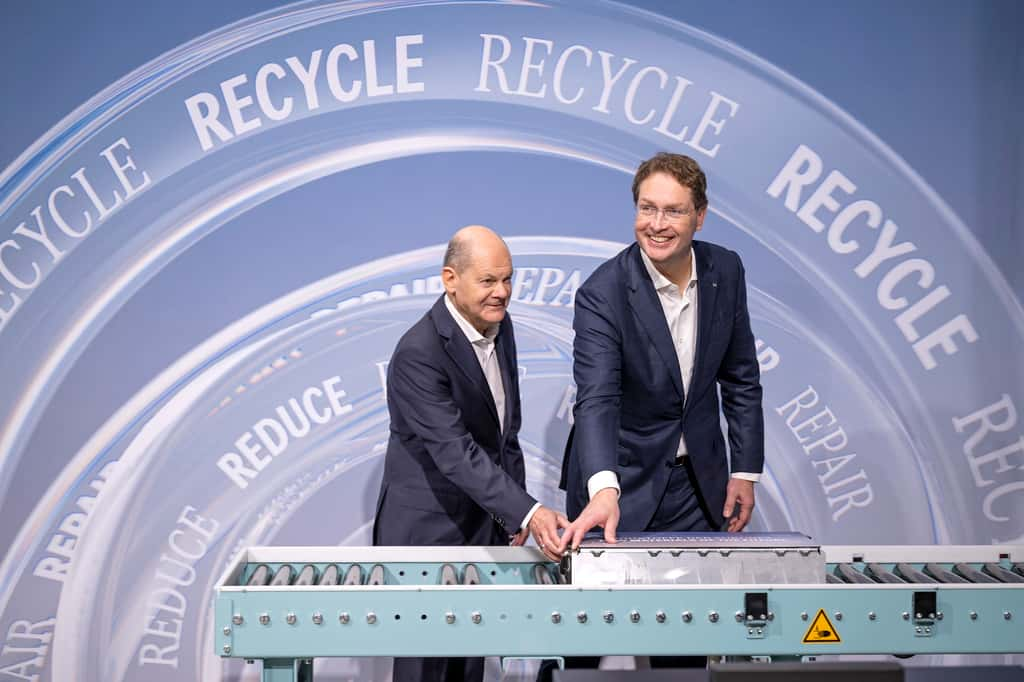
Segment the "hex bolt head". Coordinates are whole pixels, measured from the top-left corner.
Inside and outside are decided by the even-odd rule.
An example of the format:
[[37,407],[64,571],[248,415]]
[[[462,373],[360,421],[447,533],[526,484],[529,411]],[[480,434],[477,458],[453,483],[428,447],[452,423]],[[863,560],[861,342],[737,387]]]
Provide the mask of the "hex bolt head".
[[232,618],[233,625],[242,625],[244,621],[243,616],[239,613],[235,613]]
[[935,616],[937,620],[943,620],[944,616],[943,612],[942,611],[938,611]]
[[295,625],[297,622],[297,616],[293,613],[288,613],[286,616],[286,622],[290,625]]
[[868,613],[868,619],[874,622],[877,618],[877,614],[873,611],[872,611]]
[[231,653],[232,649],[231,645],[225,644],[222,649],[223,653],[227,655]]
[[558,624],[562,621],[562,617],[560,613],[556,611],[557,612],[552,612],[551,616],[551,620],[553,624]]
[[323,621],[323,616],[321,613],[317,612],[312,615],[312,622],[317,625],[322,625]]
[[614,616],[613,612],[609,611],[605,611],[603,614],[603,618],[604,622],[611,624],[614,620]]
[[970,611],[969,613],[969,617],[973,622],[973,620],[977,620],[978,616],[977,612],[975,611]]
[[758,628],[757,627],[756,632],[758,635],[762,635],[763,634],[763,630],[762,628]]
[[684,611],[682,614],[682,619],[685,623],[689,623],[692,621],[693,617],[691,612],[689,611]]
[[919,634],[922,632],[922,628],[920,627],[915,627],[915,632]]
[[350,620],[350,614],[346,612],[342,612],[339,616],[339,622],[344,625],[349,624]]
[[754,629],[752,628],[748,628],[748,635],[753,635],[754,633]]
[[1012,619],[1012,613],[1009,611],[1004,611],[1003,614],[1003,618],[1008,621]]
[[836,611],[834,614],[835,619],[840,621],[844,618],[842,612]]
[[902,612],[901,616],[903,620],[909,620],[910,616],[911,615],[907,612]]
[[264,612],[264,613],[260,614],[259,619],[260,624],[264,625],[268,625],[270,622],[270,618],[269,614]]
[[577,621],[582,624],[582,623],[586,623],[588,618],[586,612],[584,611],[580,611],[577,615]]
[[454,624],[456,620],[456,615],[452,612],[446,612],[445,616],[445,620],[447,624]]
[[[735,613],[735,618],[736,622],[743,622],[744,618],[744,616],[742,612],[738,611],[736,612]],[[747,616],[748,621],[749,620],[753,620],[751,616]]]
[[774,612],[770,611],[769,611],[767,615],[767,620],[769,621],[773,621],[775,617],[775,616]]
[[480,613],[478,612],[472,612],[471,616],[471,620],[474,624],[478,624],[482,621],[482,617]]
[[371,625],[377,623],[377,615],[373,612],[368,612],[366,616],[366,622]]
[[629,615],[630,621],[633,623],[639,623],[640,619],[640,614],[637,610],[632,610]]
[[808,620],[809,616],[807,612],[801,612],[800,616],[801,620],[806,621]]
[[661,611],[656,611],[655,618],[658,623],[662,623],[666,622],[667,618],[665,612]]
[[230,626],[225,626],[222,631],[225,636],[230,636],[232,631]]
[[708,614],[708,620],[712,623],[717,623],[719,620],[719,615],[717,611],[710,611]]

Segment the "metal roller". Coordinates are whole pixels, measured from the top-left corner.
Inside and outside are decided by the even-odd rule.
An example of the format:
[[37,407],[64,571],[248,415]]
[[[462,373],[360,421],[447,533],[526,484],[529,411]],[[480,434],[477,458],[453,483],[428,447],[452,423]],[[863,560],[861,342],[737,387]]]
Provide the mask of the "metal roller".
[[246,584],[248,586],[265,586],[269,580],[271,575],[269,567],[265,564],[259,564],[250,576]]
[[357,564],[352,564],[348,569],[345,574],[344,580],[341,582],[345,586],[359,585],[363,584],[363,571],[361,565]]
[[294,580],[294,585],[299,586],[310,586],[316,584],[318,576],[316,567],[311,564],[306,564],[299,573],[298,577]]
[[938,564],[932,563],[927,563],[924,568],[924,572],[942,583],[967,583],[969,581]]
[[339,580],[339,570],[337,565],[333,564],[329,564],[324,570],[317,584],[321,586],[334,586],[338,584]]
[[465,566],[463,576],[463,585],[480,585],[482,581],[479,570],[475,564],[470,563]]
[[973,583],[997,583],[1001,581],[983,573],[969,564],[961,563],[956,563],[953,568],[954,572],[964,578]]
[[982,571],[1003,583],[1024,583],[1024,575],[1020,575],[998,564],[988,563],[983,565]]
[[894,572],[905,580],[912,583],[933,584],[938,582],[935,577],[930,576],[911,565],[906,563],[900,563],[895,566]]
[[293,567],[289,564],[283,564],[275,573],[270,583],[271,586],[287,586],[291,584],[295,572]]
[[539,563],[534,566],[532,573],[535,584],[539,584],[550,585],[555,583],[546,564]]
[[375,564],[372,568],[366,583],[366,585],[382,585],[386,584],[385,579],[385,570],[383,565],[379,564]]
[[455,567],[448,563],[442,564],[441,571],[440,584],[446,586],[459,584],[458,577]]
[[872,563],[867,565],[865,569],[865,574],[882,583],[899,584],[904,584],[906,581],[881,565]]
[[873,584],[876,582],[849,564],[839,564],[836,569],[841,579],[848,583],[861,584]]

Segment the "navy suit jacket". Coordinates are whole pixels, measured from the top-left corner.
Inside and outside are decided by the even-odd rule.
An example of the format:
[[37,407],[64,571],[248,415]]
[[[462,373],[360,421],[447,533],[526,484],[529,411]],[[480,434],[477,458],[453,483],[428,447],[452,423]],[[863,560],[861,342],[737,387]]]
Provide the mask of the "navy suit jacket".
[[430,311],[402,336],[390,360],[387,375],[387,400],[390,417],[390,432],[373,533],[374,545],[424,545],[505,544],[536,501],[525,491],[525,469],[518,438],[521,419],[516,352],[511,318],[506,314],[495,340],[506,402],[505,429],[502,433],[493,397],[472,346],[447,309],[442,294]]
[[[695,360],[689,389],[684,393],[677,356],[659,298],[641,259],[640,247],[635,243],[599,267],[578,290],[575,301],[574,377],[577,387],[573,426],[563,464],[563,486],[567,491],[567,513],[574,519],[589,500],[586,481],[600,470],[616,472],[621,487],[619,530],[643,531],[649,523],[666,488],[682,433],[712,525],[720,527],[729,471],[761,473],[763,465],[763,435],[762,390],[747,305],[744,269],[736,253],[707,242],[694,241],[698,283],[698,316]],[[728,462],[720,422],[718,388],[729,435]]]

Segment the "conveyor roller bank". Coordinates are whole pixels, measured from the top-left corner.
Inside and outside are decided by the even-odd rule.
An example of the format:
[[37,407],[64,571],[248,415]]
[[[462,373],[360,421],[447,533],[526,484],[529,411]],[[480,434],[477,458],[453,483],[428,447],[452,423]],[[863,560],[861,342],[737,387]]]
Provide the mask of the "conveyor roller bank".
[[216,650],[221,656],[263,660],[265,681],[312,680],[312,658],[343,656],[433,656],[706,655],[786,657],[831,654],[1024,653],[1024,546],[819,546],[797,533],[701,534],[623,535],[615,546],[593,539],[555,565],[534,549],[522,547],[252,547],[240,553],[218,583],[215,598]]

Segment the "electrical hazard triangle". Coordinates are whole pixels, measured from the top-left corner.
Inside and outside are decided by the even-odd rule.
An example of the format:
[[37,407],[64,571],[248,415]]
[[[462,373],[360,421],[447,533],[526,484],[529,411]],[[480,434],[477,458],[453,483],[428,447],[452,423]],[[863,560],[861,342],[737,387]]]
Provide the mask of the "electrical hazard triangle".
[[814,619],[806,633],[803,639],[803,643],[840,643],[841,639],[839,635],[828,618],[823,609],[819,609]]

